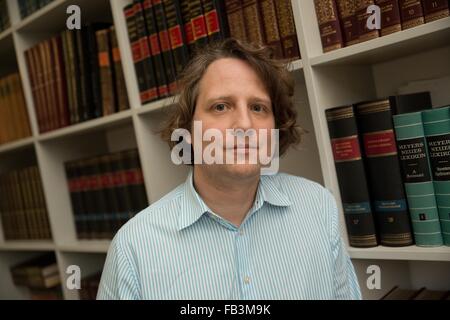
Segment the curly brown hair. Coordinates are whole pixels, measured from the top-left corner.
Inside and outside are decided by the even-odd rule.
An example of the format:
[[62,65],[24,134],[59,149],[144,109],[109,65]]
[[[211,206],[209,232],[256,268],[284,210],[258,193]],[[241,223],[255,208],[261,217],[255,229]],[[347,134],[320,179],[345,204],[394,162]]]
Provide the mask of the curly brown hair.
[[199,84],[206,70],[211,63],[222,58],[236,58],[247,62],[256,72],[264,84],[272,102],[275,121],[275,128],[279,129],[279,152],[280,156],[284,154],[290,146],[298,144],[301,140],[302,131],[296,122],[297,115],[292,100],[294,92],[294,81],[287,67],[287,61],[280,60],[273,57],[273,50],[269,47],[257,47],[232,38],[219,41],[207,45],[191,59],[180,75],[178,81],[179,95],[178,100],[170,111],[168,120],[161,132],[162,138],[168,143],[171,148],[179,142],[171,140],[172,132],[176,129],[183,128],[190,131],[195,110],[197,98],[199,93]]

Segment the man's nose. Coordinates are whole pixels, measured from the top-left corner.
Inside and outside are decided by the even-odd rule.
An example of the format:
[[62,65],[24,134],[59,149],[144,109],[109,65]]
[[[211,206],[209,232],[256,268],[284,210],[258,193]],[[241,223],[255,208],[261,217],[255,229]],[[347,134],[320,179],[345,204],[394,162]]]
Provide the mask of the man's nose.
[[240,102],[238,105],[234,114],[234,129],[241,129],[245,130],[249,129],[253,127],[253,124],[251,112],[249,108],[248,107],[246,102]]

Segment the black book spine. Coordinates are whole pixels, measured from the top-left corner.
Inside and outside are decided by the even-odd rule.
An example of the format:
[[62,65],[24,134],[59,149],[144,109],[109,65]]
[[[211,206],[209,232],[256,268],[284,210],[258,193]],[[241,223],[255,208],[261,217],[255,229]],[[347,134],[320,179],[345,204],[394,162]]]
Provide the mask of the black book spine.
[[127,28],[133,59],[138,85],[140,95],[140,99],[141,103],[146,103],[147,99],[145,95],[146,93],[146,87],[147,87],[145,79],[144,70],[142,64],[142,56],[137,27],[135,16],[135,8],[133,4],[130,4],[124,7],[124,13],[126,20]]
[[140,162],[138,151],[137,149],[131,149],[123,152],[122,158],[124,162],[126,184],[130,193],[133,211],[135,214],[139,212],[148,206],[147,196],[142,172]]
[[148,33],[145,20],[143,7],[141,1],[135,1],[134,3],[135,11],[135,16],[138,36],[141,53],[143,72],[146,90],[145,91],[145,102],[156,100],[158,96],[157,86],[155,74],[155,70],[150,49],[150,45],[148,39]]
[[102,100],[100,80],[100,69],[98,61],[98,47],[96,37],[96,32],[97,28],[93,25],[88,27],[87,36],[89,57],[90,73],[90,81],[92,96],[92,100],[89,105],[90,115],[91,118],[97,118],[102,116],[103,114]]
[[208,43],[207,28],[201,0],[192,0],[189,5],[192,25],[194,38],[194,52],[198,51],[201,48]]
[[158,95],[160,97],[167,97],[169,93],[162,54],[160,42],[153,10],[153,5],[151,0],[145,0],[143,3],[144,14],[148,33],[148,39],[150,44],[151,52],[154,64]]
[[331,109],[326,111],[328,126],[340,191],[350,247],[373,247],[378,245],[373,214],[361,151],[356,121],[353,106],[346,106]]
[[168,33],[168,27],[167,23],[166,16],[163,5],[162,0],[153,0],[153,5],[154,13],[156,21],[163,59],[165,68],[167,81],[169,90],[169,94],[176,94],[176,84],[175,67],[172,52],[170,45],[170,41]]
[[65,165],[66,176],[68,184],[70,197],[71,201],[72,211],[74,218],[76,233],[79,238],[85,238],[85,229],[83,212],[84,212],[82,197],[79,181],[79,167],[76,162],[70,162]]
[[100,159],[101,184],[106,200],[107,222],[108,229],[107,238],[113,238],[117,230],[116,216],[120,211],[118,201],[114,184],[113,170],[111,164],[111,157],[108,153],[107,155],[103,155]]
[[364,103],[356,105],[358,128],[363,142],[364,158],[365,158],[370,191],[381,244],[387,246],[405,246],[413,244],[413,240],[411,226],[399,161],[392,117],[393,113],[388,99],[374,102]]
[[192,24],[190,10],[190,0],[180,0],[181,8],[181,12],[183,21],[184,29],[185,34],[190,56],[193,54],[195,48],[194,47],[195,40],[194,37]]
[[189,52],[185,35],[182,18],[180,0],[163,0],[167,20],[171,49],[172,49],[175,66],[176,75],[180,74],[187,63],[189,58]]
[[90,91],[90,87],[88,84],[89,71],[87,62],[84,53],[87,49],[85,47],[83,38],[85,33],[84,29],[80,30],[76,30],[76,39],[77,61],[79,76],[77,80],[79,84],[77,92],[79,104],[78,105],[78,116],[79,122],[81,122],[89,119],[89,111]]
[[219,41],[227,38],[229,33],[224,1],[222,0],[202,0],[203,7],[206,23],[208,35],[209,42]]

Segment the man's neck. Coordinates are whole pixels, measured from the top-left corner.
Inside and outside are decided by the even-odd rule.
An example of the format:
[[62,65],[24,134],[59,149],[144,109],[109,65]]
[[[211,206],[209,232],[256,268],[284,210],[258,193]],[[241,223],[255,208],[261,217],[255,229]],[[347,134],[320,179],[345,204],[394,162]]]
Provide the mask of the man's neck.
[[212,211],[236,226],[240,226],[253,204],[256,194],[259,182],[259,176],[255,176],[243,179],[236,179],[226,176],[218,176],[210,174],[207,170],[202,170],[202,168],[194,168],[193,177],[194,187],[203,200]]

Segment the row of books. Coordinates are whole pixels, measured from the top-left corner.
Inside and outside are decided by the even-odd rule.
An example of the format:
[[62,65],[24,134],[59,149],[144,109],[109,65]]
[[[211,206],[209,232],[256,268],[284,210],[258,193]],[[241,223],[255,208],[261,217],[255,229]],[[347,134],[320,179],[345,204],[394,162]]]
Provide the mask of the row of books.
[[81,288],[79,292],[79,296],[80,300],[96,300],[98,290],[100,281],[101,279],[101,272],[81,279]]
[[65,30],[60,34],[36,45],[25,52],[26,59],[38,125],[41,133],[46,132],[95,118],[115,113],[129,108],[128,100],[119,50],[114,27],[107,23],[95,23],[84,26],[79,30]]
[[54,253],[45,253],[21,263],[13,266],[10,269],[11,276],[14,284],[20,286],[24,286],[35,289],[45,289],[52,288],[62,283],[56,260],[56,257]]
[[395,286],[384,295],[380,300],[450,300],[450,290],[431,290],[424,287],[417,289],[405,289],[398,287],[400,286]]
[[13,74],[0,78],[0,145],[31,136],[31,132],[28,115],[20,78],[19,73],[13,73]]
[[[314,0],[316,13],[324,52],[327,52],[390,34],[411,28],[446,17],[450,17],[449,4],[449,0]],[[367,13],[367,8],[372,5],[379,5],[381,16],[381,29],[369,29],[366,24],[372,13]]]
[[20,15],[22,19],[28,16],[42,8],[54,0],[18,0],[19,9]]
[[428,247],[450,245],[450,107],[432,108],[431,99],[428,92],[394,96],[378,101],[364,102],[326,110],[329,131],[350,246],[358,247],[371,247],[379,244],[387,246],[408,246],[414,243],[419,246]]
[[146,191],[137,148],[114,153],[101,155],[84,159],[72,161],[65,163],[66,174],[77,234],[78,239],[111,239],[122,225],[144,208],[148,206]]
[[5,30],[9,28],[11,26],[10,19],[8,13],[7,0],[0,0],[0,33]]
[[37,165],[25,168],[0,175],[0,211],[4,236],[5,240],[44,239],[51,239],[51,233],[42,184]]
[[140,95],[141,104],[176,94],[177,90],[177,77],[193,54],[209,42],[225,39],[229,36],[256,44],[273,46],[275,57],[294,59],[300,58],[292,10],[290,0],[194,0],[135,0],[130,4],[124,7],[124,11]]

